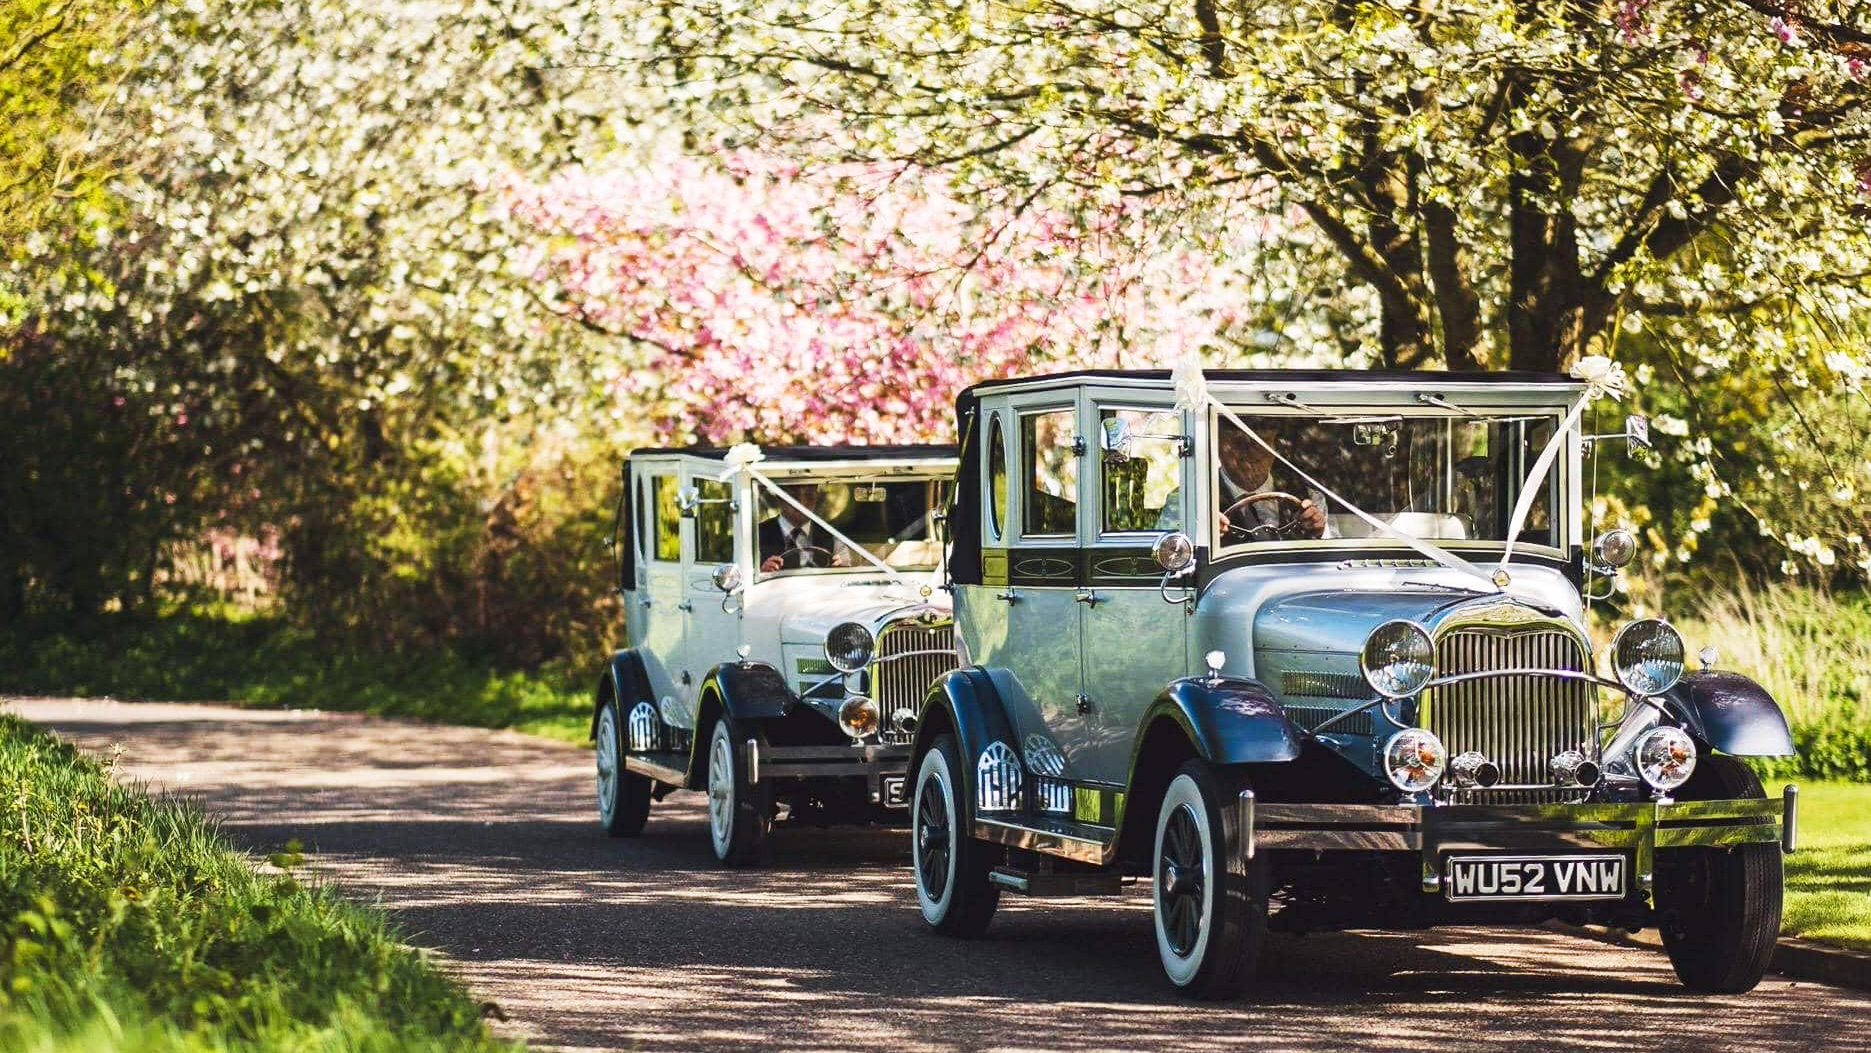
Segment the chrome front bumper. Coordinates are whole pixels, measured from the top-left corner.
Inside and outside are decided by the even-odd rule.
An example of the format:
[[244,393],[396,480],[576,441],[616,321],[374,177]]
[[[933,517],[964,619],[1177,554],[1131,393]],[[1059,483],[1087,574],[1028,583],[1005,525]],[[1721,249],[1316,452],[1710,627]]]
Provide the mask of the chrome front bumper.
[[1632,852],[1634,869],[1643,890],[1651,887],[1657,849],[1779,842],[1787,852],[1795,849],[1798,788],[1788,785],[1780,798],[1614,804],[1558,804],[1407,806],[1258,803],[1250,789],[1238,798],[1242,850],[1248,857],[1265,850],[1346,851],[1408,851],[1420,854],[1423,891],[1434,892],[1441,888],[1441,857],[1450,852],[1546,852],[1584,847]]

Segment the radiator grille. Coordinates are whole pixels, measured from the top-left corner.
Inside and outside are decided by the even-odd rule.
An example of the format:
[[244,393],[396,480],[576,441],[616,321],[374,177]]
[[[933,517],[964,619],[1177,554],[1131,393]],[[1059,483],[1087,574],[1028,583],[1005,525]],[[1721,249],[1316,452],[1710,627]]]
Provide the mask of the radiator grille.
[[913,732],[898,731],[896,724],[897,714],[906,711],[913,716],[919,711],[931,684],[943,674],[957,667],[952,622],[927,625],[912,621],[902,621],[883,628],[878,641],[878,659],[872,671],[881,720],[880,738],[886,743],[907,744],[913,739]]
[[[1422,724],[1440,736],[1451,757],[1475,749],[1500,765],[1502,785],[1550,784],[1549,761],[1557,753],[1574,748],[1597,760],[1596,689],[1590,682],[1546,676],[1512,676],[1479,679],[1437,688],[1424,698]],[[1445,675],[1492,670],[1537,668],[1585,671],[1586,655],[1578,640],[1567,632],[1535,628],[1507,633],[1457,630],[1444,637],[1437,646],[1437,675]],[[1495,791],[1487,799],[1505,801],[1507,794],[1530,801],[1568,799],[1578,791]]]

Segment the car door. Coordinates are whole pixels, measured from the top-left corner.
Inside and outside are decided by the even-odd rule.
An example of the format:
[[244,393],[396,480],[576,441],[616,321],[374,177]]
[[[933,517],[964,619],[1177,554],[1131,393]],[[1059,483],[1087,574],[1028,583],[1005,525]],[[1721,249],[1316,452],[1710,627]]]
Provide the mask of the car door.
[[[638,611],[629,612],[638,618],[641,630],[632,626],[632,641],[644,658],[647,673],[659,704],[666,698],[675,704],[677,713],[686,712],[692,678],[687,675],[683,643],[686,633],[683,558],[683,529],[679,503],[680,473],[674,461],[657,461],[640,466],[638,501],[641,549]],[[664,705],[666,720],[671,706]]]
[[1008,668],[1018,683],[1008,702],[1020,745],[1037,774],[1074,779],[1090,728],[1081,702],[1082,666],[1078,573],[1084,443],[1080,428],[1077,399],[1014,405],[1011,415],[1014,472],[1010,485],[1014,536],[1007,552],[1007,635],[1004,645]]
[[724,596],[712,583],[716,567],[736,562],[736,530],[739,519],[731,484],[715,477],[716,473],[698,466],[684,472],[684,483],[694,499],[690,521],[692,556],[685,564],[684,583],[685,620],[684,647],[685,663],[697,685],[717,664],[734,660],[741,641],[741,618],[738,597],[723,605]]
[[[1087,517],[1094,527],[1084,560],[1084,587],[1092,594],[1080,605],[1084,692],[1089,709],[1075,763],[1079,779],[1117,785],[1126,783],[1133,742],[1146,709],[1169,681],[1185,675],[1189,615],[1183,602],[1165,603],[1161,586],[1162,573],[1151,551],[1157,538],[1187,522],[1184,504],[1193,480],[1187,413],[1140,402],[1130,397],[1092,398],[1093,434],[1102,438],[1114,421],[1128,437],[1123,449],[1106,449],[1107,442],[1096,442],[1089,464]],[[1178,588],[1169,593],[1180,600]]]

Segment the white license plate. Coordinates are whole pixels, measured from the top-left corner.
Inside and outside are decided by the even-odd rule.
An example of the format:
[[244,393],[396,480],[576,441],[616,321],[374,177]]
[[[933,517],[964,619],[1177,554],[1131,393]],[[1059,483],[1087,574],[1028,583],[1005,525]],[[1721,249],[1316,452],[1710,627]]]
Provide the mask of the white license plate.
[[1450,856],[1447,861],[1444,892],[1449,901],[1529,900],[1582,900],[1623,899],[1626,894],[1626,856],[1598,854],[1569,856]]
[[906,776],[884,776],[881,778],[880,795],[881,803],[886,807],[898,808],[906,806]]

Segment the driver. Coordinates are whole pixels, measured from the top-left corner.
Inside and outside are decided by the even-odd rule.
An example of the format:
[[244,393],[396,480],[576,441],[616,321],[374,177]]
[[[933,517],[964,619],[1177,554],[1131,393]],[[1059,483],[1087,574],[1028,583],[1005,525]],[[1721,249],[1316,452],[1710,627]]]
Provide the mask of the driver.
[[[1216,452],[1220,463],[1219,484],[1215,502],[1218,528],[1222,534],[1249,534],[1261,540],[1277,531],[1289,537],[1320,538],[1329,536],[1325,511],[1326,498],[1315,489],[1310,489],[1298,505],[1279,499],[1244,501],[1253,494],[1280,492],[1271,480],[1273,453],[1232,425],[1220,428]],[[1179,503],[1173,493],[1166,503],[1159,529],[1176,529],[1180,523],[1162,520],[1179,520]]]
[[[826,530],[788,502],[778,501],[779,515],[762,523],[759,529],[760,572],[764,573],[809,567],[845,567],[851,565],[849,553],[832,539]],[[783,490],[802,506],[819,515],[823,491],[818,483],[782,486]]]

